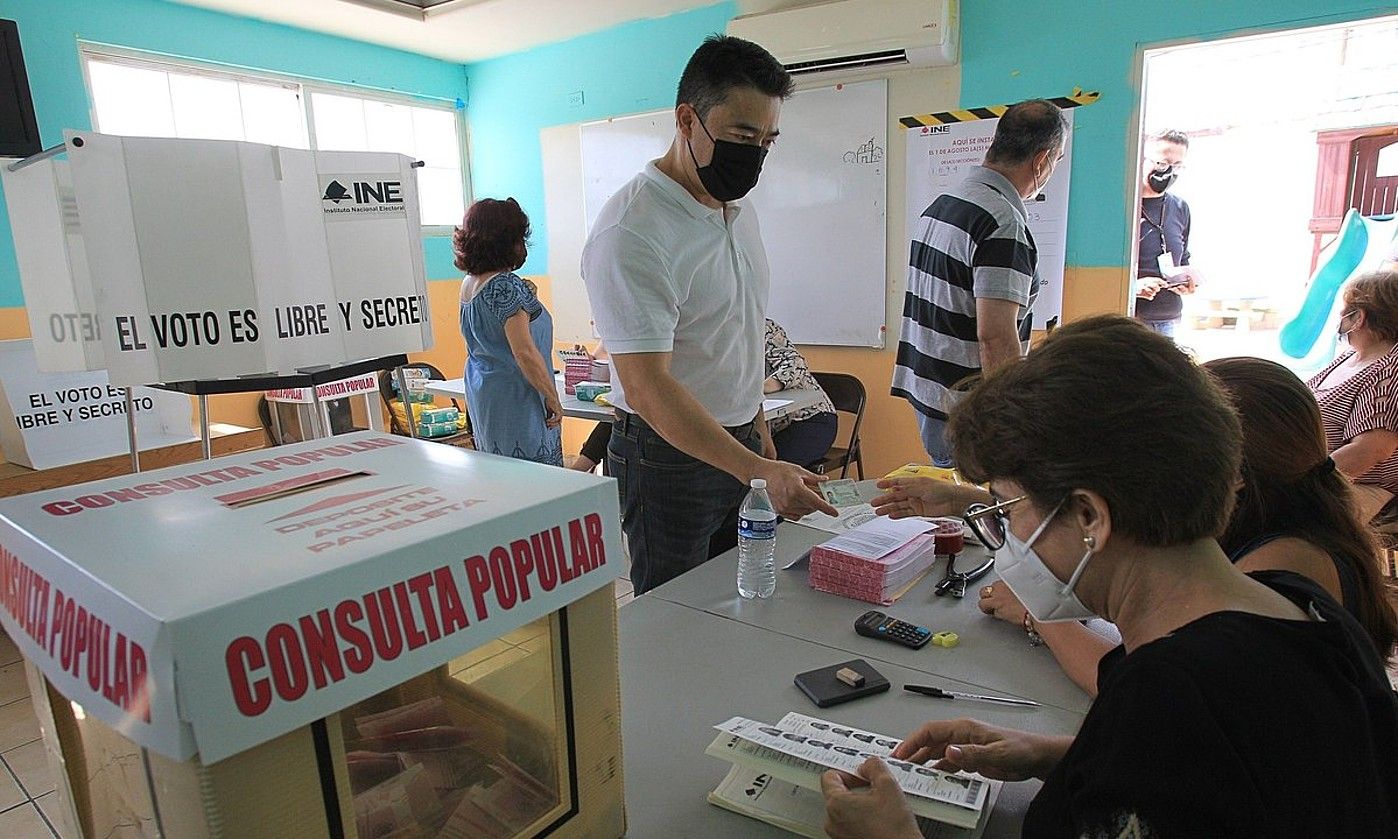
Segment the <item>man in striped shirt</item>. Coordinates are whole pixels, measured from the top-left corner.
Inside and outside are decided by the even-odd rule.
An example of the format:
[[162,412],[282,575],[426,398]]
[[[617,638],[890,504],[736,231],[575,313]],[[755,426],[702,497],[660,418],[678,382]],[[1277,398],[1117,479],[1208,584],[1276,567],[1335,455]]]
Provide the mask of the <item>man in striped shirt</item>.
[[925,447],[936,466],[952,466],[951,452],[944,435],[947,414],[960,395],[954,386],[963,380],[1018,358],[1027,350],[1031,324],[1030,312],[1039,287],[1036,248],[1027,224],[1024,201],[1037,195],[1049,180],[1063,152],[1066,123],[1059,108],[1046,100],[1030,100],[1011,106],[1000,119],[983,165],[972,168],[962,183],[938,197],[919,219],[912,242],[900,341],[891,392],[908,400],[916,411]]

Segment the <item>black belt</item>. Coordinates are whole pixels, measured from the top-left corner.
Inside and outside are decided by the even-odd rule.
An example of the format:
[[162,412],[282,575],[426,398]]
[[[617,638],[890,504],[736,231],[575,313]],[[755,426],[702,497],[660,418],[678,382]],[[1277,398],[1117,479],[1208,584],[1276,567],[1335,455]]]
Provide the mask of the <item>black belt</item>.
[[[617,416],[613,422],[613,428],[623,435],[632,434],[640,430],[648,430],[654,433],[659,434],[638,415],[618,408],[615,412]],[[755,424],[755,420],[738,426],[724,426],[725,431],[734,435],[750,430]]]

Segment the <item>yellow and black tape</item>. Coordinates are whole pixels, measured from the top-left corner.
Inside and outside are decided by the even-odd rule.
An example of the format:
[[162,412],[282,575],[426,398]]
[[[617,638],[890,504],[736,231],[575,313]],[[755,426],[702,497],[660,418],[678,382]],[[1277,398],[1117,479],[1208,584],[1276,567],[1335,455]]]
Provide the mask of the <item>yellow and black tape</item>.
[[[991,106],[902,117],[899,122],[906,128],[914,128],[997,118],[1003,115],[1011,105],[995,105]],[[1070,108],[1092,104],[1100,98],[1100,92],[1087,92],[1076,90],[1070,95],[1047,100],[1061,108]]]

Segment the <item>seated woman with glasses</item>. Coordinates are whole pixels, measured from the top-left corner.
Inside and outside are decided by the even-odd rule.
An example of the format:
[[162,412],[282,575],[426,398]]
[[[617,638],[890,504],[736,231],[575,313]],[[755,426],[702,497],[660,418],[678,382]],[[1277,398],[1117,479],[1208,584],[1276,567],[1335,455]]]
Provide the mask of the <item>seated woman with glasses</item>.
[[[893,757],[1012,781],[1039,777],[1045,782],[1027,811],[1023,836],[1393,836],[1398,829],[1398,702],[1368,635],[1318,585],[1292,572],[1243,573],[1215,541],[1228,522],[1242,464],[1242,435],[1237,415],[1218,385],[1165,338],[1124,317],[1090,318],[1058,329],[1022,362],[995,370],[952,411],[949,428],[958,467],[974,481],[988,481],[996,509],[973,518],[981,531],[1004,536],[995,567],[1039,623],[1110,616],[1124,641],[1100,662],[1099,692],[1075,736],[1054,736],[1002,728],[970,720],[926,722],[895,748]],[[882,762],[872,758],[860,768],[871,792],[850,790],[862,781],[831,771],[822,776],[830,837],[916,837],[918,828]],[[1151,427],[1155,446],[1139,445],[1143,427]]]
[[[1229,358],[1203,365],[1233,400],[1243,430],[1243,466],[1232,517],[1218,541],[1231,560],[1244,571],[1289,570],[1307,577],[1326,591],[1359,622],[1384,660],[1392,656],[1398,636],[1398,622],[1377,563],[1378,549],[1370,533],[1354,512],[1350,486],[1327,456],[1320,411],[1305,385],[1283,366],[1258,358]],[[1075,622],[1038,625],[1003,582],[981,588],[979,605],[983,612],[1024,628],[1034,643],[1045,643],[1071,679],[1092,696],[1098,692],[1098,662],[1115,644],[1101,633]],[[879,482],[891,491],[873,500],[877,510],[898,518],[907,515],[946,515],[963,508],[973,533],[989,548],[998,549],[1005,541],[988,494],[976,486],[959,486],[923,478],[897,478]]]

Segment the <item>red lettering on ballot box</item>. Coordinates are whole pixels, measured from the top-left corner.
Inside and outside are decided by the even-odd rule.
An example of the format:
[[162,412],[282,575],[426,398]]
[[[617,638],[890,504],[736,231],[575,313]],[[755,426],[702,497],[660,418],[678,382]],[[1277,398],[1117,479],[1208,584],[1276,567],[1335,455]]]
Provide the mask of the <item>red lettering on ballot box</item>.
[[274,701],[295,702],[311,692],[370,670],[377,661],[389,661],[441,640],[470,625],[471,618],[480,624],[531,599],[536,590],[547,592],[606,565],[603,523],[600,514],[592,513],[465,559],[460,571],[448,564],[290,620],[279,621],[257,636],[245,635],[232,640],[225,649],[225,663],[234,704],[245,717],[256,717],[267,711]]
[[28,638],[65,672],[75,679],[84,680],[94,696],[102,698],[132,716],[150,723],[147,654],[140,644],[113,630],[109,623],[75,599],[68,597],[55,585],[21,561],[6,548],[0,545],[0,605]]

